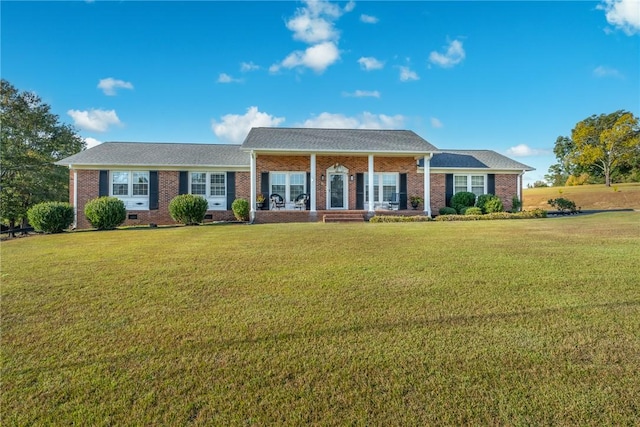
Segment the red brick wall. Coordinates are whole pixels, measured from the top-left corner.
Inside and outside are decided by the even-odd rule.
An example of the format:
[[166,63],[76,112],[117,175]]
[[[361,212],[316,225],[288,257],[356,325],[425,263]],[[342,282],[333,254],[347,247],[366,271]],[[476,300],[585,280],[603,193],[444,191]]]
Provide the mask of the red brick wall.
[[430,179],[430,188],[431,208],[431,212],[433,216],[438,215],[441,208],[446,206],[446,189],[445,182],[446,174],[437,173],[435,174],[431,174]]
[[[176,223],[169,214],[168,206],[171,200],[178,195],[179,177],[179,171],[158,171],[159,193],[159,205],[157,210],[127,211],[127,219],[123,225],[146,225],[152,223],[160,225],[168,225]],[[97,197],[99,192],[99,170],[78,170],[78,206],[77,229],[92,228],[84,214],[84,207],[88,201]],[[250,172],[236,172],[236,197],[249,198],[250,188]],[[231,220],[235,219],[232,211],[208,211],[207,214],[212,216],[211,220],[206,218],[205,222]],[[70,200],[73,204],[73,171],[70,171]],[[137,219],[129,219],[129,215],[137,215]]]

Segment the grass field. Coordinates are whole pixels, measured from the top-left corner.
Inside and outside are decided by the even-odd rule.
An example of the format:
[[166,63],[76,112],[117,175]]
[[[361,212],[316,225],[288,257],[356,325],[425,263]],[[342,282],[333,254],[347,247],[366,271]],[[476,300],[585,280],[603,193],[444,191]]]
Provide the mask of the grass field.
[[388,224],[323,224],[225,225],[72,233],[2,241],[1,425],[635,425],[640,417],[640,212],[619,212],[552,219]]
[[604,185],[588,185],[578,186],[556,187],[528,188],[523,190],[524,210],[531,210],[537,208],[548,210],[555,210],[546,202],[550,199],[565,198],[573,201],[584,210],[619,209],[635,209],[640,210],[640,183],[625,183],[623,184],[612,184],[611,188]]

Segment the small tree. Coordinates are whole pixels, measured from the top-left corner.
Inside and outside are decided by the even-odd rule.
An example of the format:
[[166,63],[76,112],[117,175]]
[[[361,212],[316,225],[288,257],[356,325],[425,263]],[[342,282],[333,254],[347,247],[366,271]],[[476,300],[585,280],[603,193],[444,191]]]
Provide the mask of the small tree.
[[559,198],[553,199],[548,200],[548,204],[555,208],[561,212],[566,213],[573,213],[577,212],[576,204],[572,201],[564,198]]
[[27,212],[29,223],[33,226],[34,230],[49,233],[59,233],[68,228],[74,222],[74,213],[73,208],[69,203],[59,202],[44,202],[32,206]]
[[123,201],[115,197],[108,197],[104,196],[90,200],[85,206],[84,212],[87,219],[93,227],[102,230],[107,230],[115,228],[124,222],[126,218],[126,208]]
[[240,198],[234,200],[232,204],[232,210],[236,219],[240,221],[249,221],[249,202],[245,199]]
[[175,221],[180,222],[186,225],[196,225],[203,222],[208,206],[208,202],[201,196],[189,194],[185,194],[174,197],[169,204],[169,211],[171,216]]

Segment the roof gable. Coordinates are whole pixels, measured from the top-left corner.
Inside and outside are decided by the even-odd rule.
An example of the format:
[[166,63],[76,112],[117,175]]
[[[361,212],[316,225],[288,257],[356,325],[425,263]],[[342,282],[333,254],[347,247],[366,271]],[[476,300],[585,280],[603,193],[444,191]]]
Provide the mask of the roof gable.
[[301,128],[252,128],[242,145],[243,150],[283,152],[353,152],[368,153],[372,152],[393,153],[426,153],[436,151],[435,147],[413,132],[406,130],[347,129]]
[[[430,168],[449,168],[472,169],[484,169],[530,171],[534,170],[534,168],[509,158],[494,151],[490,150],[446,150],[435,153],[430,162]],[[422,159],[418,165],[423,166]]]

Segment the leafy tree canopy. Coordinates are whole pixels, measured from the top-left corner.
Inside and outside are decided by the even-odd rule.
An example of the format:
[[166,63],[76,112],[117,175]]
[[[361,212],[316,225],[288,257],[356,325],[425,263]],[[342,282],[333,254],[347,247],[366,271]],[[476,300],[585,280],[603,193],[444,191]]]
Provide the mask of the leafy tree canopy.
[[13,228],[15,224],[25,218],[27,210],[34,204],[45,201],[68,201],[68,171],[64,167],[53,165],[54,162],[81,151],[86,145],[71,125],[60,123],[57,115],[51,113],[50,106],[44,103],[34,92],[21,92],[7,81],[2,78],[0,92],[1,100],[0,113],[0,218]]

